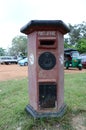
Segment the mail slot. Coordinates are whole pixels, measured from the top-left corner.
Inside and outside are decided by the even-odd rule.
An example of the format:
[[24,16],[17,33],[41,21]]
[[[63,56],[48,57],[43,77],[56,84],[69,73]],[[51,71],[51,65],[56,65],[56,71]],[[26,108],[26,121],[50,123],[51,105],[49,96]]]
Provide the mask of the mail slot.
[[34,118],[49,117],[58,117],[63,115],[65,111],[66,107],[65,103],[64,102],[64,34],[68,33],[69,32],[69,28],[67,26],[63,21],[59,20],[31,20],[26,26],[22,27],[20,31],[28,36],[28,58],[29,62],[28,67],[28,80],[29,80],[28,84],[29,92],[28,91],[29,98],[29,102],[27,106],[26,107],[26,111],[31,114]]

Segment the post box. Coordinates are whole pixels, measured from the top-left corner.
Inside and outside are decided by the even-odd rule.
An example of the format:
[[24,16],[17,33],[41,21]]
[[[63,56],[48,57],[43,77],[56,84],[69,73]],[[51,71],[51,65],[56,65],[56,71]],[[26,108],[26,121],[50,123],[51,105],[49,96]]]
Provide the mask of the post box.
[[68,33],[69,32],[69,28],[67,26],[63,21],[59,20],[33,20],[29,22],[29,23],[22,27],[20,31],[28,36],[28,80],[29,80],[28,84],[29,90],[28,89],[29,97],[29,103],[26,107],[26,111],[31,114],[34,118],[49,117],[58,117],[63,115],[65,111],[66,107],[66,106],[64,103],[64,34]]

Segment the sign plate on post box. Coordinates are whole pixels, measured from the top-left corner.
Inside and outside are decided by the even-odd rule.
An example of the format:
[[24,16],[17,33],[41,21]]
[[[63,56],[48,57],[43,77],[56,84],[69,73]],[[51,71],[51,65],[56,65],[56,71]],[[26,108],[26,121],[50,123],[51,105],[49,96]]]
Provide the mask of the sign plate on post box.
[[69,28],[67,27],[63,21],[59,20],[32,20],[25,26],[21,29],[21,32],[27,34],[29,39],[28,42],[28,58],[29,62],[28,67],[29,74],[28,78],[29,82],[28,81],[29,93],[29,103],[26,107],[26,111],[31,114],[34,118],[49,117],[58,117],[63,115],[66,109],[66,105],[64,103],[64,47],[63,40],[64,42],[63,35],[69,32]]
[[53,68],[56,64],[56,59],[54,55],[50,52],[45,52],[41,54],[38,61],[41,68],[47,70],[49,70]]

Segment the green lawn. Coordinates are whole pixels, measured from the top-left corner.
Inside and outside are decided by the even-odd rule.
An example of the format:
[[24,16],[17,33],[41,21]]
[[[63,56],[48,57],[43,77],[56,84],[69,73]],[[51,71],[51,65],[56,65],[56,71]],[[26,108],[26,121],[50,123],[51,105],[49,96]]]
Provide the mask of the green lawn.
[[72,123],[72,119],[73,117],[77,117],[78,114],[79,116],[84,118],[83,123],[82,121],[82,126],[85,127],[86,121],[86,73],[81,73],[83,74],[65,74],[65,80],[64,78],[65,84],[64,83],[65,89],[64,95],[65,99],[65,103],[68,105],[67,110],[64,116],[60,118],[56,118],[46,119],[35,120],[29,115],[25,112],[25,108],[28,103],[28,81],[25,77],[25,79],[17,80],[12,80],[1,82],[0,83],[0,130],[76,130],[73,125]]

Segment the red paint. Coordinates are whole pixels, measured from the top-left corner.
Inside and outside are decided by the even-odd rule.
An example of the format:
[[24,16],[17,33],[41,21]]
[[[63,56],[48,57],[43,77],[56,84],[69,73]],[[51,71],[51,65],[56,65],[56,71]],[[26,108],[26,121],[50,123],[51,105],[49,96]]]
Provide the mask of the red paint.
[[[21,31],[28,35],[28,59],[32,54],[34,58],[32,59],[33,63],[33,64],[28,63],[28,76],[29,84],[28,82],[29,92],[28,90],[29,96],[29,103],[33,108],[35,110],[38,112],[42,111],[43,112],[51,111],[49,112],[55,111],[59,111],[59,109],[63,106],[64,102],[64,60],[63,62],[64,56],[64,40],[63,35],[67,33],[68,30],[67,30],[63,27],[64,25],[61,27],[56,27],[52,25],[51,26],[47,26],[41,25],[42,26],[37,25],[36,27],[30,26],[25,29],[27,30]],[[57,97],[55,105],[55,108],[53,109],[50,108],[44,109],[41,110],[39,106],[39,85],[40,83],[44,84],[45,83],[55,83],[57,88]],[[50,70],[45,70],[40,67],[38,63],[39,56],[44,52],[51,52],[56,58],[56,64],[54,68]],[[48,44],[50,45],[45,45],[45,41],[48,41],[46,40],[53,41]],[[40,41],[45,40],[42,42]]]

